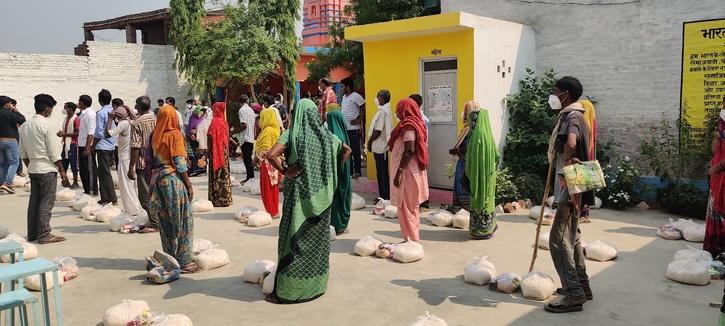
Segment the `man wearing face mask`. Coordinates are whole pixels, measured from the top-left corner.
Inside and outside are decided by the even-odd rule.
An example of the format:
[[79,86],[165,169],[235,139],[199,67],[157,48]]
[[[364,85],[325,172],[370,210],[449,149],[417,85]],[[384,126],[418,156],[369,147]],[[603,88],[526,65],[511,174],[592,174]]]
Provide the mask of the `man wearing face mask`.
[[40,244],[44,244],[65,241],[65,238],[52,235],[50,225],[51,211],[54,206],[58,174],[60,174],[64,188],[70,186],[66,173],[62,166],[61,157],[62,148],[60,139],[57,135],[57,125],[49,118],[56,103],[52,96],[45,94],[35,95],[35,108],[36,114],[20,128],[20,157],[27,166],[30,177],[31,187],[27,216],[27,241],[36,241]]
[[558,112],[557,125],[552,132],[549,143],[548,156],[549,162],[555,164],[556,178],[554,193],[555,198],[554,205],[557,209],[550,233],[549,245],[553,262],[561,281],[562,287],[556,292],[564,297],[545,306],[545,310],[556,313],[561,313],[581,311],[585,302],[593,298],[588,276],[586,270],[584,254],[580,239],[581,235],[578,225],[582,205],[593,205],[594,198],[593,191],[570,196],[563,176],[561,172],[564,166],[579,163],[588,158],[588,139],[589,135],[588,126],[583,115],[584,109],[581,104],[576,102],[582,94],[583,88],[580,82],[574,77],[564,77],[557,82],[549,99],[549,104],[552,109]]
[[390,91],[383,89],[378,92],[375,101],[376,106],[378,110],[372,119],[368,134],[367,150],[374,154],[376,169],[377,181],[379,192],[379,196],[378,200],[390,200],[390,189],[388,159],[388,143],[392,129],[392,116],[390,108],[390,100],[391,96]]

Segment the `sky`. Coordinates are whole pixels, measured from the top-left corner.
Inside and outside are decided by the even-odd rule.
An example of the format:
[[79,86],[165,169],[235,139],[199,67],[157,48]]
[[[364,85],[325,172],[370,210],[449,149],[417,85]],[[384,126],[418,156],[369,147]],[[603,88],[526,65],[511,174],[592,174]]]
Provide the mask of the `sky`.
[[[67,54],[73,54],[73,49],[84,40],[82,26],[84,22],[103,20],[125,15],[168,7],[168,0],[0,0],[0,12],[3,16],[0,20],[0,52]],[[125,30],[104,30],[94,31],[95,41],[125,42]],[[298,34],[302,28],[298,27]]]

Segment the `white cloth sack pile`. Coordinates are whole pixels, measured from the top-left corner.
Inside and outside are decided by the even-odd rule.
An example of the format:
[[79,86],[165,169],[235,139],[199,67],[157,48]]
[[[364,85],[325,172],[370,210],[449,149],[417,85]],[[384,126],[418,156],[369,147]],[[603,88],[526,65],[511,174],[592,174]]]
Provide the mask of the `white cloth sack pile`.
[[262,293],[266,295],[271,294],[274,290],[277,266],[276,265],[271,268],[271,269],[270,273],[264,278],[262,285]]
[[369,235],[356,242],[354,248],[353,252],[359,256],[370,256],[374,255],[377,249],[382,243],[381,241]]
[[210,249],[215,248],[215,246],[211,241],[201,238],[194,238],[193,241],[193,251],[196,255],[206,250]]
[[126,224],[133,223],[135,219],[134,218],[134,217],[127,214],[123,213],[114,218],[109,222],[110,228],[110,230],[114,232],[118,232],[121,230],[122,226]]
[[96,202],[94,198],[86,194],[82,194],[80,197],[76,198],[76,199],[72,207],[75,211],[80,211],[86,206],[90,204],[95,204]]
[[218,268],[223,266],[229,264],[230,261],[228,253],[224,250],[219,248],[213,248],[202,251],[194,257],[194,260],[197,265],[204,270],[209,270]]
[[139,316],[146,312],[150,311],[149,305],[145,301],[135,300],[123,300],[121,303],[109,308],[104,312],[103,323],[104,326],[125,326],[134,321]]
[[[32,275],[24,278],[24,285],[26,289],[33,291],[41,291],[42,288],[40,276],[41,275],[37,274],[36,275]],[[54,286],[54,280],[52,272],[46,273],[46,290],[52,290]],[[65,284],[63,275],[59,271],[58,280],[58,286],[61,287]]]
[[96,216],[95,214],[97,210],[101,209],[101,206],[96,203],[90,203],[81,209],[80,216],[82,218],[88,221],[96,221]]
[[205,199],[201,199],[192,203],[192,211],[195,213],[201,213],[213,211],[214,207],[211,201]]
[[550,229],[548,229],[544,230],[543,227],[540,231],[540,232],[538,240],[537,245],[540,249],[549,250],[549,245]]
[[[535,206],[531,208],[529,212],[529,216],[531,219],[538,220],[539,216],[541,212],[541,206]],[[544,207],[544,218],[549,219],[553,219],[555,216],[556,212],[557,211],[548,207]]]
[[474,257],[472,262],[471,262],[464,267],[464,282],[482,286],[488,284],[491,280],[496,278],[496,271],[495,266],[491,262],[487,260],[487,256],[482,257]]
[[334,241],[335,240],[337,235],[336,232],[335,228],[332,226],[329,227],[330,233],[330,241]]
[[242,206],[235,214],[235,218],[241,223],[247,223],[248,219],[250,215],[258,210],[257,208],[249,206]]
[[600,240],[596,240],[586,246],[585,250],[584,248],[585,256],[589,259],[602,262],[611,260],[616,258],[618,254],[618,250],[612,245],[608,243],[604,242]]
[[353,210],[357,210],[366,208],[366,203],[364,198],[359,195],[355,193],[352,194],[351,203],[351,209]]
[[440,210],[429,214],[428,219],[432,225],[442,227],[449,227],[453,225],[453,214],[445,210]]
[[675,253],[673,260],[675,261],[680,260],[692,260],[709,264],[712,262],[713,258],[711,254],[707,251],[694,248],[690,246],[686,246],[689,248],[687,249],[680,250]]
[[246,183],[249,184],[249,189],[250,195],[261,195],[261,189],[260,180],[258,179],[253,179]]
[[682,232],[683,238],[687,241],[700,243],[704,242],[705,234],[705,225],[698,224],[693,222],[692,224],[685,226]]
[[[27,261],[38,257],[38,250],[36,245],[28,242],[26,239],[14,233],[7,235],[4,239],[0,240],[0,242],[5,242],[14,241],[22,246],[24,251],[23,254],[23,260]],[[9,263],[11,259],[10,260],[10,255],[3,255],[0,259],[3,263]],[[18,255],[16,255],[16,262],[18,259]]]
[[256,211],[251,214],[250,214],[248,219],[247,222],[247,226],[254,227],[258,227],[265,226],[271,224],[272,220],[270,214],[264,211]]
[[452,224],[454,228],[463,229],[467,229],[469,228],[470,220],[470,213],[464,209],[460,209],[454,216],[453,214]]
[[423,247],[420,243],[413,241],[406,241],[408,242],[399,243],[394,246],[393,259],[401,263],[408,263],[415,262],[421,260],[424,256],[424,252]]
[[58,206],[62,206],[73,207],[75,203],[75,199],[76,195],[74,191],[68,188],[64,188],[56,193],[56,203]]
[[385,208],[390,205],[390,201],[388,200],[379,200],[375,205],[373,209],[373,213],[380,216],[385,214]]
[[671,262],[667,267],[666,274],[665,274],[668,279],[685,284],[698,285],[705,285],[709,284],[711,278],[708,270],[709,266],[709,263],[701,261],[697,261],[692,259],[684,259]]
[[682,239],[682,233],[675,228],[674,226],[670,225],[665,225],[658,227],[656,234],[658,236],[664,239],[669,240],[678,240]]
[[246,170],[244,165],[240,163],[231,163],[230,166],[230,173],[233,174],[241,175],[246,173]]
[[535,300],[542,301],[548,299],[553,294],[556,289],[556,286],[552,278],[548,275],[542,272],[529,272],[521,281],[521,289],[524,297]]
[[13,179],[13,187],[17,188],[26,186],[26,184],[30,184],[29,180],[23,177],[17,176],[16,175]]
[[193,322],[188,316],[181,314],[163,314],[153,319],[152,326],[193,326]]
[[519,289],[521,282],[521,277],[514,273],[510,272],[506,272],[500,275],[499,275],[490,283],[491,289],[504,293],[510,294],[515,292]]
[[410,324],[409,326],[448,326],[448,324],[442,319],[436,316],[431,314],[427,311],[425,316],[418,316],[416,321]]
[[275,262],[268,260],[255,260],[246,266],[243,272],[243,280],[246,282],[256,284],[261,284],[266,276],[271,273],[276,264]]
[[118,217],[122,214],[122,210],[119,208],[110,204],[107,204],[100,209],[96,211],[94,215],[96,216],[96,221],[103,223],[109,223],[113,219]]
[[396,206],[392,205],[389,205],[385,207],[384,212],[384,216],[387,218],[394,219],[398,217],[398,209]]

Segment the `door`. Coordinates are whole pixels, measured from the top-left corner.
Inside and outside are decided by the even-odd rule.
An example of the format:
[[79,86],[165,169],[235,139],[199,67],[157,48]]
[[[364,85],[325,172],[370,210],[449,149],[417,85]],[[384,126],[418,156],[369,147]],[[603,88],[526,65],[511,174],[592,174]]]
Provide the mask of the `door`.
[[447,165],[452,162],[451,157],[448,153],[457,140],[457,122],[458,117],[457,110],[457,59],[444,59],[446,60],[422,61],[422,91],[424,111],[430,120],[428,143],[430,162],[428,169],[428,177],[430,187],[446,189],[453,189],[453,178],[446,177]]

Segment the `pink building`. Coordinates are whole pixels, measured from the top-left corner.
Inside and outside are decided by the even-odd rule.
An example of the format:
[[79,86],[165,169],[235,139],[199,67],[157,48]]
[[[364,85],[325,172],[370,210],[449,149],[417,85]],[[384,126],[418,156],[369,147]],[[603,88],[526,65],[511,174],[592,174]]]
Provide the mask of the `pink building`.
[[303,46],[323,47],[327,45],[329,41],[329,26],[344,19],[343,14],[344,7],[348,4],[348,0],[305,0],[303,6],[303,29],[302,33],[303,41]]

